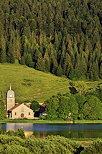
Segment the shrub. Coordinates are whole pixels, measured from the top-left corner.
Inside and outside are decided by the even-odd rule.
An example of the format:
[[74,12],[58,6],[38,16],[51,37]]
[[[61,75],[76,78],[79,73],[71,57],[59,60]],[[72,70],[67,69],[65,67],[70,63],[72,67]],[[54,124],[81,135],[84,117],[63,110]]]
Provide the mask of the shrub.
[[40,120],[46,120],[46,116],[40,116]]
[[69,150],[71,149],[67,149],[66,146],[65,146],[60,143],[53,140],[51,141],[47,139],[33,139],[35,140],[31,139],[27,139],[25,143],[26,147],[28,147],[30,151],[34,153],[35,154],[42,154],[42,153],[46,154],[50,153],[51,154],[71,154],[73,153]]
[[16,135],[20,137],[25,138],[25,134],[23,129],[19,129],[16,131]]
[[4,151],[2,151],[2,154],[10,154],[8,153],[13,154],[34,154],[32,153],[26,148],[19,145],[13,144],[15,145],[6,145]]
[[15,136],[16,134],[16,132],[12,130],[10,130],[5,133],[10,136]]
[[25,140],[22,139],[16,136],[10,136],[4,135],[0,135],[0,143],[3,144],[9,144],[7,145],[12,144],[24,145]]
[[85,148],[81,153],[82,154],[102,154],[102,140],[98,139],[94,142],[90,145],[90,146]]

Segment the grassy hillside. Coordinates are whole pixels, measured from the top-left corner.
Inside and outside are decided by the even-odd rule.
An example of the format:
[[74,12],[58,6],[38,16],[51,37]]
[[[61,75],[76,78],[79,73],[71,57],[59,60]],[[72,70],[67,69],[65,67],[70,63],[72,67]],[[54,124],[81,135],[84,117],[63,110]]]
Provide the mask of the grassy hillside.
[[34,99],[40,101],[41,103],[45,100],[51,96],[56,94],[59,92],[68,92],[69,90],[68,88],[69,82],[66,78],[56,77],[56,76],[49,73],[45,73],[40,71],[38,71],[32,68],[29,68],[29,67],[17,64],[0,64],[0,92],[2,92],[4,99],[6,95],[6,93],[9,88],[10,82],[12,85],[12,89],[15,91],[16,99],[24,100],[25,99],[29,100],[30,99]]
[[[64,93],[69,92],[69,86],[70,80],[69,80],[66,78],[62,77],[58,77],[49,73],[45,73],[40,71],[38,71],[32,68],[29,68],[29,67],[17,64],[0,64],[0,93],[4,96],[2,97],[6,98],[6,93],[9,88],[10,83],[12,84],[12,88],[15,92],[16,97],[16,101],[30,100],[34,99],[40,102],[41,104],[45,100],[53,95],[55,95],[58,93]],[[93,88],[95,89],[101,82],[99,81],[95,82],[86,82],[87,86],[88,89]]]

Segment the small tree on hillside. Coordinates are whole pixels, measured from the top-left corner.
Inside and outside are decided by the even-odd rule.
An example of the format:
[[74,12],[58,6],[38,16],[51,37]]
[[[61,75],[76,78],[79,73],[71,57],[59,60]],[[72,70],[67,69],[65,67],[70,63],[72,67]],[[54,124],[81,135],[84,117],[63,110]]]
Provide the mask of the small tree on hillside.
[[36,101],[34,99],[31,103],[30,108],[34,111],[38,111],[40,107],[39,103]]

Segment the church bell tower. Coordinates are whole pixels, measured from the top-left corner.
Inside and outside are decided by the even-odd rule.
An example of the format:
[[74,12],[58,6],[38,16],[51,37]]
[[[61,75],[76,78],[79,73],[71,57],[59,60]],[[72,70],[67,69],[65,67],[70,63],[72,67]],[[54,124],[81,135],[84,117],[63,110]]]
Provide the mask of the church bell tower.
[[10,89],[7,93],[7,106],[6,104],[7,108],[7,111],[11,108],[15,106],[15,96],[14,92],[11,88],[11,83],[10,85]]

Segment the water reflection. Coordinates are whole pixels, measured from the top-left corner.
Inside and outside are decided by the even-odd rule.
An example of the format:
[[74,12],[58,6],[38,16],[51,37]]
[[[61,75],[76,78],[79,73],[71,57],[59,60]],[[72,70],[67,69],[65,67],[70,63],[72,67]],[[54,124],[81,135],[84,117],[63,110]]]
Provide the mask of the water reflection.
[[24,129],[26,135],[30,135],[33,134],[37,137],[41,137],[40,138],[50,135],[59,135],[64,136],[70,138],[97,138],[101,137],[102,139],[102,124],[41,124],[25,123],[2,123],[0,127],[4,130],[6,131],[11,130],[16,130],[20,128]]

